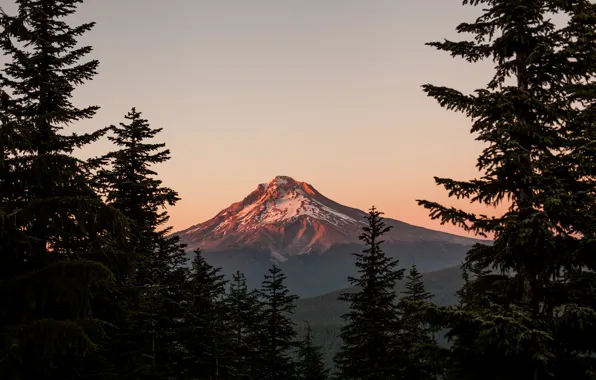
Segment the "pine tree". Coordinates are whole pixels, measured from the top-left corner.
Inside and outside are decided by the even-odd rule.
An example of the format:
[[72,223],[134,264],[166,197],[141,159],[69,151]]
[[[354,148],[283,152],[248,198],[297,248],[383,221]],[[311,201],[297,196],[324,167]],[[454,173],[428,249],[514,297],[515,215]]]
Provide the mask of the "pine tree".
[[425,285],[423,281],[423,276],[417,269],[416,265],[413,265],[410,269],[405,281],[404,291],[402,291],[402,296],[400,300],[405,310],[407,303],[423,302],[430,300],[434,297],[432,294],[426,291]]
[[236,272],[230,284],[230,289],[226,299],[227,325],[227,329],[230,333],[230,345],[231,349],[230,366],[230,378],[240,380],[249,380],[253,378],[252,375],[258,372],[255,366],[258,357],[259,329],[262,315],[261,306],[256,293],[248,290],[245,276],[240,272]]
[[355,254],[358,277],[349,277],[350,283],[358,289],[355,293],[342,293],[339,299],[349,303],[349,312],[342,316],[346,324],[341,328],[340,337],[343,342],[342,348],[335,358],[339,379],[386,380],[399,378],[403,355],[397,340],[401,328],[397,308],[397,296],[394,289],[398,280],[403,278],[403,269],[395,269],[399,262],[386,256],[381,247],[383,241],[381,236],[391,229],[383,220],[381,212],[372,206],[367,216],[368,225],[364,227],[360,239],[367,247],[360,253]]
[[260,374],[253,374],[253,378],[258,378],[268,380],[284,380],[294,378],[296,369],[293,356],[298,345],[295,325],[291,318],[298,297],[291,294],[285,284],[286,276],[279,267],[273,265],[265,276],[258,294],[263,305],[262,316],[262,326],[259,349],[261,355],[257,362]]
[[170,379],[178,379],[180,374],[184,372],[184,364],[185,350],[182,344],[186,327],[184,320],[188,295],[186,291],[189,275],[189,269],[183,263],[187,266],[186,246],[180,242],[179,235],[165,235],[170,228],[161,231],[164,238],[160,240],[160,245],[158,251],[163,261],[168,262],[169,266],[160,288],[161,311],[159,328],[162,339],[157,351],[162,353],[156,357],[155,364],[159,371],[161,376]]
[[[424,84],[424,91],[448,109],[463,112],[473,121],[472,131],[486,146],[478,158],[477,167],[482,173],[482,177],[468,181],[434,178],[452,196],[492,206],[500,205],[505,198],[510,201],[510,208],[500,217],[477,215],[428,201],[418,202],[431,211],[431,218],[457,225],[472,233],[494,237],[493,245],[477,245],[467,255],[463,269],[473,275],[460,294],[462,300],[456,309],[436,309],[431,312],[448,330],[453,346],[449,362],[453,363],[449,376],[459,379],[499,379],[592,378],[594,371],[596,320],[594,293],[587,284],[595,280],[592,254],[596,233],[594,166],[593,153],[596,56],[596,5],[587,0],[560,1],[540,0],[465,0],[464,5],[483,5],[482,15],[473,22],[459,24],[457,32],[473,34],[473,40],[435,42],[428,44],[473,63],[490,58],[495,64],[495,76],[485,87],[468,96],[454,89]],[[563,20],[560,28],[551,21],[552,13],[559,13]]]
[[440,369],[438,365],[438,355],[439,349],[433,335],[435,331],[421,317],[424,311],[424,307],[433,297],[431,293],[427,292],[423,280],[423,276],[414,264],[406,277],[405,289],[398,303],[398,309],[400,314],[401,328],[399,343],[406,353],[402,378],[410,380],[430,380],[439,378]]
[[184,325],[183,338],[181,342],[186,352],[183,362],[183,370],[182,379],[229,379],[230,366],[229,339],[230,335],[226,325],[227,310],[225,300],[225,294],[226,282],[220,268],[215,268],[206,262],[200,250],[196,250],[192,265],[190,278],[188,282],[185,312],[183,320]]
[[329,369],[325,368],[322,351],[320,347],[314,345],[313,341],[312,330],[309,324],[306,322],[306,334],[300,345],[298,354],[297,379],[304,380],[325,380],[329,378]]
[[110,327],[119,324],[121,306],[110,297],[118,275],[131,271],[131,265],[113,244],[125,239],[128,228],[124,217],[114,209],[105,205],[95,191],[89,178],[88,163],[73,156],[73,151],[94,142],[106,133],[105,128],[89,134],[62,134],[64,128],[77,121],[92,118],[99,107],[78,108],[70,102],[75,88],[95,75],[98,61],[81,62],[92,49],[88,46],[77,46],[77,39],[93,27],[93,22],[71,28],[63,19],[75,13],[79,1],[17,0],[17,14],[12,17],[0,11],[0,48],[9,61],[0,74],[1,121],[0,151],[1,156],[0,202],[2,265],[0,272],[0,367],[3,378],[20,380],[54,378],[66,379],[107,378],[113,374],[110,364],[104,357],[104,347]]
[[164,227],[170,218],[165,207],[174,206],[179,199],[178,194],[173,190],[163,186],[152,167],[170,159],[170,152],[163,143],[152,143],[153,138],[163,129],[152,128],[137,109],[133,108],[124,118],[130,122],[109,128],[114,134],[108,138],[120,149],[109,153],[97,161],[103,164],[96,177],[109,204],[122,212],[131,222],[129,246],[136,263],[135,270],[121,285],[134,297],[128,305],[133,313],[126,335],[126,343],[121,341],[115,342],[121,349],[130,345],[129,355],[134,353],[129,370],[146,379],[167,377],[171,372],[172,355],[176,354],[176,341],[182,310],[179,306],[182,288],[185,280],[183,265],[186,261],[185,248],[176,236],[168,236],[172,227]]

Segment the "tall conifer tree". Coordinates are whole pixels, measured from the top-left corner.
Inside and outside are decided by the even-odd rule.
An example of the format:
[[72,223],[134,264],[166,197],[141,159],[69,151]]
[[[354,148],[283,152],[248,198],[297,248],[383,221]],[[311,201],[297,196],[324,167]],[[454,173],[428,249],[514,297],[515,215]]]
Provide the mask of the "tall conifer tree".
[[438,358],[439,348],[434,338],[435,331],[422,317],[422,312],[432,298],[432,294],[426,291],[423,276],[414,264],[410,269],[406,279],[405,288],[398,303],[398,309],[400,314],[401,330],[399,341],[400,346],[405,350],[405,357],[402,378],[410,380],[429,380],[438,379],[441,371]]
[[257,365],[259,337],[259,326],[261,326],[262,316],[261,304],[255,291],[249,291],[246,284],[246,277],[240,272],[236,272],[233,276],[230,286],[229,292],[226,298],[226,310],[227,316],[226,321],[230,335],[231,354],[230,361],[230,372],[231,378],[241,380],[249,380],[253,378],[251,375],[257,373]]
[[[594,166],[593,153],[594,121],[591,117],[596,97],[596,5],[587,0],[558,1],[544,0],[465,0],[463,5],[483,6],[482,15],[473,22],[459,24],[457,32],[473,34],[473,40],[435,42],[430,45],[471,62],[490,59],[494,62],[495,77],[484,87],[469,95],[447,87],[424,85],[424,91],[448,109],[463,112],[473,121],[472,133],[487,145],[476,162],[482,177],[468,181],[434,178],[452,196],[496,207],[506,198],[511,204],[504,214],[495,218],[474,214],[428,201],[418,201],[430,211],[433,218],[462,227],[467,231],[494,237],[494,245],[477,245],[467,255],[463,269],[471,275],[461,293],[461,305],[455,310],[438,310],[453,342],[450,376],[459,379],[529,379],[563,378],[586,379],[594,375],[595,331],[594,293],[587,284],[595,280],[593,254],[596,231]],[[552,22],[553,12],[563,16],[559,27]]]
[[[164,226],[170,218],[165,207],[174,206],[179,199],[177,192],[162,185],[153,167],[170,159],[170,152],[163,143],[156,143],[152,141],[163,128],[152,128],[137,109],[133,108],[124,118],[129,122],[110,127],[113,135],[108,137],[119,149],[104,156],[100,161],[104,166],[97,175],[98,182],[109,204],[122,212],[131,222],[131,231],[128,245],[136,262],[135,271],[120,284],[128,294],[136,294],[129,305],[133,314],[131,324],[128,329],[126,343],[122,341],[115,342],[124,352],[135,353],[132,359],[134,364],[128,369],[147,378],[168,376],[175,352],[176,342],[182,310],[179,304],[185,279],[183,265],[186,261],[185,248],[176,236],[167,236],[172,228]],[[131,345],[130,350],[124,350],[126,344]]]
[[183,320],[184,328],[181,342],[185,349],[186,353],[183,363],[182,379],[230,379],[230,357],[229,346],[230,332],[227,328],[226,322],[227,314],[227,306],[225,302],[226,282],[220,268],[215,268],[206,262],[200,250],[196,250],[189,281],[187,285],[187,294],[185,312]]
[[335,360],[338,372],[338,378],[348,380],[383,380],[398,379],[403,365],[401,349],[397,340],[400,329],[400,324],[397,308],[397,296],[395,292],[396,283],[403,278],[404,269],[396,269],[399,262],[386,256],[381,247],[383,242],[382,236],[392,228],[383,221],[381,213],[373,206],[366,217],[368,224],[363,229],[360,239],[366,246],[362,253],[355,253],[358,277],[349,277],[350,283],[358,289],[353,293],[342,293],[339,299],[349,303],[349,312],[342,316],[346,324],[341,328],[340,337],[343,342],[340,352],[336,355]]
[[123,240],[128,226],[121,214],[104,204],[94,190],[89,177],[87,162],[74,158],[73,151],[94,142],[105,133],[105,128],[89,134],[64,134],[63,130],[73,123],[93,117],[98,107],[77,108],[71,101],[74,88],[95,76],[98,60],[83,61],[92,50],[91,46],[76,46],[79,38],[93,27],[94,22],[72,27],[64,19],[74,13],[81,0],[16,0],[17,12],[14,17],[0,12],[0,48],[9,61],[0,74],[1,122],[0,150],[1,154],[0,204],[2,261],[0,276],[0,367],[3,378],[20,380],[54,378],[67,379],[106,378],[114,374],[102,353],[106,337],[106,327],[119,323],[118,303],[109,296],[116,275],[128,272],[131,267],[124,256],[114,248],[115,239]]
[[329,377],[329,369],[325,367],[321,347],[315,346],[313,339],[313,334],[310,325],[306,322],[306,332],[304,337],[300,344],[298,353],[297,380],[327,380]]
[[261,334],[259,349],[261,354],[257,361],[260,373],[252,375],[265,380],[282,380],[294,378],[296,369],[294,359],[295,350],[298,346],[297,335],[294,322],[290,319],[295,308],[295,302],[299,297],[292,295],[285,284],[286,276],[279,267],[273,265],[265,276],[261,287],[258,293],[263,304]]

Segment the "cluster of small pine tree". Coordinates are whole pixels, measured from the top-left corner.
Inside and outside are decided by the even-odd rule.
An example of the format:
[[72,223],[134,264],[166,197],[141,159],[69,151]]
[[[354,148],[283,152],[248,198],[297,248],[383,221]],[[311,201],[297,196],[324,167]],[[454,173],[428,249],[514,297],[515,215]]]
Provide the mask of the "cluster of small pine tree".
[[365,244],[364,252],[356,254],[357,276],[348,279],[358,290],[352,293],[342,293],[339,298],[349,303],[349,311],[343,317],[346,324],[342,326],[339,336],[343,344],[335,357],[335,375],[337,379],[380,380],[390,379],[401,380],[430,380],[442,378],[439,362],[440,349],[433,336],[435,332],[433,325],[421,318],[421,313],[430,303],[432,295],[426,291],[421,275],[415,266],[411,267],[406,278],[405,288],[400,297],[395,290],[397,282],[403,279],[405,270],[397,268],[398,260],[389,258],[382,250],[382,236],[392,228],[383,222],[382,213],[372,207],[368,214],[367,223],[360,238]]
[[[66,134],[63,129],[78,121],[92,118],[99,107],[78,108],[71,101],[74,88],[95,76],[98,60],[83,61],[93,48],[77,46],[77,39],[92,28],[94,23],[72,26],[64,21],[83,0],[16,0],[17,15],[0,14],[0,50],[10,59],[0,73],[0,378],[11,380],[61,379],[116,380],[180,379],[321,380],[331,377],[307,324],[305,337],[299,337],[291,318],[296,298],[284,285],[285,275],[273,265],[259,289],[249,290],[240,271],[229,282],[196,251],[190,260],[185,247],[169,228],[166,208],[179,200],[177,192],[162,185],[152,167],[169,159],[170,151],[152,140],[162,129],[152,127],[134,107],[120,124],[84,134]],[[409,269],[404,294],[396,294],[395,285],[406,273],[382,251],[382,237],[389,229],[376,209],[371,208],[361,237],[366,249],[356,255],[357,275],[349,280],[358,290],[340,296],[350,307],[339,335],[342,345],[335,359],[334,377],[340,380],[596,379],[596,265],[593,261],[596,237],[596,7],[590,0],[463,0],[464,5],[483,6],[482,15],[472,23],[461,23],[456,31],[475,35],[473,41],[430,43],[435,47],[472,62],[492,58],[496,73],[486,87],[469,96],[450,88],[424,85],[424,91],[449,109],[463,112],[474,121],[472,131],[487,145],[477,161],[483,177],[466,182],[435,178],[452,196],[495,206],[509,199],[508,211],[498,218],[470,213],[428,201],[418,202],[431,211],[431,217],[495,239],[491,245],[477,245],[469,252],[463,265],[465,283],[455,307],[435,307],[416,267]],[[83,161],[73,153],[105,136],[116,146],[113,152]],[[450,347],[439,347],[434,336],[446,333]],[[554,14],[564,17],[559,27],[550,20]]]

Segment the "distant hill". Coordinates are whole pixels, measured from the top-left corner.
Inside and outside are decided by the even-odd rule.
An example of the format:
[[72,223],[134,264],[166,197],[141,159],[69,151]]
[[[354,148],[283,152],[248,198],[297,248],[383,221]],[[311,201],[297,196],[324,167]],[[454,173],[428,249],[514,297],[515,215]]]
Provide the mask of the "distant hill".
[[[347,288],[340,290],[309,298],[302,298],[297,301],[297,306],[294,317],[297,322],[308,321],[312,324],[321,325],[338,325],[343,323],[340,316],[348,311],[346,302],[337,300],[341,292],[354,292],[357,288]],[[456,291],[460,289],[463,285],[462,272],[459,266],[444,269],[424,274],[424,282],[428,291],[434,295],[433,302],[438,305],[453,305],[456,301]],[[396,287],[396,292],[402,292],[405,280],[401,280]]]
[[[362,247],[358,238],[365,223],[366,212],[342,205],[324,196],[308,183],[298,181],[286,176],[277,176],[269,182],[261,184],[240,202],[234,203],[211,219],[176,233],[191,250],[201,247],[209,264],[220,267],[229,278],[238,269],[246,274],[250,288],[260,284],[268,268],[275,262],[287,274],[290,291],[303,297],[313,296],[347,287],[346,277],[354,274],[354,262],[353,253],[361,251]],[[432,230],[408,224],[398,220],[386,218],[386,223],[394,228],[384,236],[384,249],[388,255],[399,259],[404,267],[416,263],[421,272],[430,272],[461,264],[465,254],[473,244],[484,241]]]
[[[337,299],[341,292],[353,292],[356,288],[347,288],[311,298],[298,299],[294,317],[295,322],[299,327],[299,332],[304,333],[304,321],[308,321],[313,331],[315,344],[321,346],[324,353],[326,363],[330,369],[333,365],[332,358],[342,345],[338,336],[343,320],[339,317],[349,310],[346,303]],[[463,286],[462,272],[459,266],[424,274],[424,282],[428,291],[435,295],[433,302],[440,306],[454,305],[457,301],[456,292]],[[402,292],[405,281],[401,281],[396,287],[396,292]],[[443,338],[439,336],[439,344],[446,344]]]
[[[321,254],[299,255],[285,261],[276,263],[284,272],[287,276],[286,284],[291,291],[301,297],[312,297],[345,288],[349,286],[348,277],[356,274],[353,252],[361,252],[362,246],[358,244],[344,244],[334,246]],[[384,250],[388,256],[399,259],[402,266],[408,267],[415,263],[421,272],[425,273],[432,272],[460,264],[470,247],[454,244],[444,244],[420,242],[385,243]],[[207,252],[203,255],[209,263],[217,267],[221,267],[223,274],[230,278],[236,270],[242,271],[247,276],[247,285],[251,288],[259,287],[266,272],[273,263],[266,251],[246,249],[215,252]]]

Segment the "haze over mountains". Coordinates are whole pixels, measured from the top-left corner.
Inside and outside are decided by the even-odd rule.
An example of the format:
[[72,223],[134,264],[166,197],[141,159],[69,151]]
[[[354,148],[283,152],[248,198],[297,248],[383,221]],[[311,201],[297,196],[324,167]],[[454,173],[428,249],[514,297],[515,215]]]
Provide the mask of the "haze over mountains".
[[[304,297],[318,295],[348,286],[347,277],[355,273],[353,253],[363,249],[358,238],[365,223],[367,212],[342,205],[324,196],[311,185],[286,176],[277,176],[269,182],[261,184],[241,201],[231,205],[209,220],[176,233],[191,251],[199,247],[205,254],[206,259],[213,265],[222,267],[225,274],[229,276],[237,270],[245,273],[251,286],[258,286],[268,268],[275,262],[284,270],[288,277],[288,286],[294,293]],[[384,250],[390,256],[398,258],[403,266],[409,266],[415,263],[422,272],[430,272],[459,265],[465,254],[473,244],[482,241],[411,225],[394,219],[386,218],[386,223],[394,228],[384,236]]]

